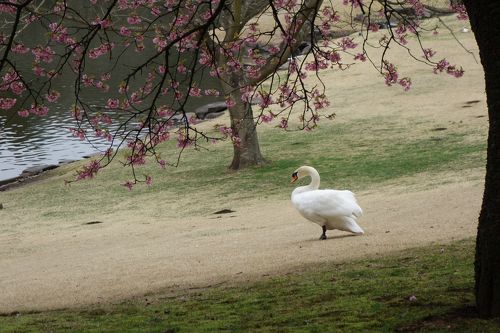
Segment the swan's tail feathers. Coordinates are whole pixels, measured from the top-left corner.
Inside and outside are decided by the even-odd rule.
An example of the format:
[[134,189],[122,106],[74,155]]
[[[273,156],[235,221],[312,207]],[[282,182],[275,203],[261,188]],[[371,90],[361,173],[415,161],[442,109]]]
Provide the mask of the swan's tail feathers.
[[354,232],[354,230],[351,232],[357,235],[363,235],[364,233],[363,229],[360,228],[362,227],[356,226],[357,228]]
[[348,226],[349,231],[357,235],[361,235],[365,233],[364,232],[362,228],[355,222],[355,219],[349,219]]
[[361,217],[363,215],[363,211],[362,211],[361,207],[358,206],[357,208],[353,210],[353,215],[357,218]]

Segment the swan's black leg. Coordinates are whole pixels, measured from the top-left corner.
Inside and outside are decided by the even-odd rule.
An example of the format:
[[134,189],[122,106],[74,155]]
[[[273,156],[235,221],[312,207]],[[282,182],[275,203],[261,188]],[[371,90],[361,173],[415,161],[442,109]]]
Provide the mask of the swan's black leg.
[[327,239],[326,232],[327,228],[326,230],[326,226],[322,226],[323,233],[322,234],[319,239],[320,240],[325,240]]

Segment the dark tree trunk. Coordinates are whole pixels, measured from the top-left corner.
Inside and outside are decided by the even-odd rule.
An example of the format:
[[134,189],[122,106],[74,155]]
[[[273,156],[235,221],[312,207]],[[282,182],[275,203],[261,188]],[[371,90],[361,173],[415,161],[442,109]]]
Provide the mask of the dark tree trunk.
[[261,153],[257,133],[256,127],[251,106],[250,104],[242,101],[240,92],[237,90],[230,94],[231,98],[235,101],[237,101],[235,106],[230,109],[231,124],[231,128],[236,139],[233,142],[233,159],[230,166],[230,169],[237,170],[245,168],[249,166],[254,166],[263,165],[265,161]]
[[[233,144],[233,159],[229,167],[230,169],[237,170],[252,166],[263,165],[265,161],[261,153],[251,104],[242,100],[241,88],[248,86],[249,81],[243,68],[238,69],[234,68],[227,68],[221,72],[221,82],[224,95],[233,101],[236,104],[228,109],[230,114]],[[232,1],[228,3],[230,11],[221,19],[220,23],[224,27],[225,33],[223,44],[226,52],[219,52],[219,64],[225,64],[228,60],[227,52],[231,49],[231,43],[235,42],[240,34],[246,22],[258,13],[263,11],[270,3],[266,0],[255,0],[251,1]],[[235,58],[239,58],[241,55],[236,53],[231,55]]]
[[489,120],[489,126],[485,188],[479,222],[476,246],[475,271],[475,289],[477,309],[481,317],[500,317],[500,311],[500,19],[500,2],[487,0],[467,0],[463,2],[467,9],[479,49],[481,61],[484,69]]
[[233,159],[229,167],[230,169],[237,170],[252,166],[257,166],[265,164],[265,160],[262,155],[260,149],[256,126],[251,105],[249,103],[242,100],[242,94],[240,90],[240,85],[243,86],[246,81],[245,75],[241,72],[233,72],[231,73],[224,73],[222,83],[224,94],[234,101],[235,105],[229,108],[233,138]]

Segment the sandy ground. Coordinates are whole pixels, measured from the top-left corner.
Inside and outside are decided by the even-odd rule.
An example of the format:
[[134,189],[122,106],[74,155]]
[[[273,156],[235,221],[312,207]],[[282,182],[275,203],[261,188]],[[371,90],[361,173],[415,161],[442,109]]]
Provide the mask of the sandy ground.
[[338,262],[370,255],[377,255],[400,249],[474,236],[482,191],[482,183],[475,181],[450,184],[422,191],[403,193],[396,191],[360,194],[359,200],[366,214],[359,222],[367,234],[353,237],[339,231],[329,231],[330,238],[325,241],[317,240],[321,232],[319,227],[301,218],[288,201],[269,202],[232,213],[174,220],[121,224],[114,220],[109,223],[81,226],[63,230],[36,231],[19,239],[2,239],[0,243],[0,312],[50,309],[113,301],[157,291],[173,291],[222,283],[230,283],[258,278],[264,275],[288,272],[301,265],[334,261]]
[[[475,170],[474,177],[445,174],[446,182],[422,179],[425,186],[408,187],[399,182],[384,188],[358,193],[358,199],[366,214],[358,221],[367,234],[353,237],[338,231],[330,231],[328,241],[318,241],[321,231],[318,226],[304,220],[292,207],[288,200],[259,202],[256,198],[252,204],[233,213],[220,215],[188,216],[180,219],[158,218],[153,219],[127,215],[118,209],[101,224],[62,226],[55,222],[18,226],[13,222],[8,225],[12,232],[0,233],[0,313],[19,311],[51,309],[117,301],[158,291],[168,293],[220,284],[228,285],[269,275],[286,273],[308,264],[319,264],[332,261],[339,262],[362,257],[380,255],[401,249],[474,236],[482,195],[482,170]],[[377,89],[377,84],[365,79],[368,65],[327,77],[329,93],[333,95],[337,121],[350,121],[376,114],[425,118],[439,126],[455,123],[485,129],[487,125],[481,67],[463,49],[454,52],[454,62],[470,64],[466,77],[456,81],[437,79],[430,69],[413,69],[416,91],[408,95],[390,88]],[[462,42],[478,56],[472,35],[464,35]],[[456,41],[448,39],[441,42],[441,49],[456,46]],[[414,179],[409,183],[418,184],[420,179]],[[426,81],[436,83],[426,86]],[[466,104],[476,99],[478,103]]]

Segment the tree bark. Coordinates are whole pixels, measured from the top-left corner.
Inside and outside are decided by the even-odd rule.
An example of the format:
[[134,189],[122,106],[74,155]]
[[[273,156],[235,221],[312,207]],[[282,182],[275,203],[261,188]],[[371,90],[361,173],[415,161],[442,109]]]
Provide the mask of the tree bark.
[[489,128],[487,150],[487,160],[485,182],[485,188],[479,221],[476,245],[475,270],[475,292],[477,309],[480,316],[485,318],[494,317],[500,317],[500,20],[500,2],[484,0],[468,0],[464,1],[479,48],[481,62],[484,68],[487,103],[489,119]]
[[[234,155],[230,168],[235,170],[245,168],[245,167],[265,164],[259,145],[255,122],[251,105],[241,99],[242,94],[240,89],[249,86],[256,86],[277,70],[280,65],[286,62],[288,57],[297,45],[289,45],[284,41],[280,44],[280,48],[283,52],[279,58],[268,59],[267,65],[260,69],[260,76],[250,79],[242,69],[232,69],[229,73],[227,69],[220,73],[224,95],[232,100],[236,104],[229,108],[233,138]],[[272,0],[228,0],[226,4],[226,8],[218,22],[225,30],[223,45],[227,51],[231,48],[231,44],[237,40],[245,24],[251,19],[271,6]],[[294,38],[300,41],[308,37],[313,41],[313,33],[312,24],[323,0],[306,0],[301,4],[301,8],[291,25],[296,27]],[[228,60],[225,53],[220,52],[218,61],[221,66]],[[233,55],[240,58],[239,54]]]
[[[231,120],[231,124],[233,144],[233,159],[229,167],[230,169],[237,170],[252,166],[263,165],[265,161],[261,153],[257,133],[256,126],[251,105],[242,99],[242,94],[240,89],[248,85],[248,79],[242,67],[239,71],[235,69],[231,71],[226,70],[221,73],[221,80],[223,91],[225,96],[230,98],[236,105],[229,107],[229,112]],[[244,25],[251,17],[264,10],[269,4],[268,0],[257,0],[253,1],[243,0],[235,0],[227,2],[230,8],[230,15],[221,20],[225,30],[224,45],[234,42],[238,37]],[[219,63],[222,64],[228,60],[223,53],[219,54]],[[240,56],[235,53],[235,57]]]
[[253,112],[250,103],[244,102],[241,99],[241,95],[238,90],[230,94],[231,98],[234,100],[239,99],[235,106],[230,109],[231,119],[231,127],[234,136],[233,145],[233,159],[230,166],[230,169],[237,170],[252,166],[257,166],[265,164],[265,160],[262,155],[260,149],[255,122],[253,116]]
[[222,87],[225,95],[229,97],[236,105],[229,107],[229,111],[230,115],[233,145],[233,159],[229,167],[230,169],[237,170],[252,166],[257,166],[265,164],[265,160],[261,153],[253,111],[250,103],[246,102],[242,99],[242,94],[240,90],[240,84],[246,82],[246,76],[241,72],[223,73]]

